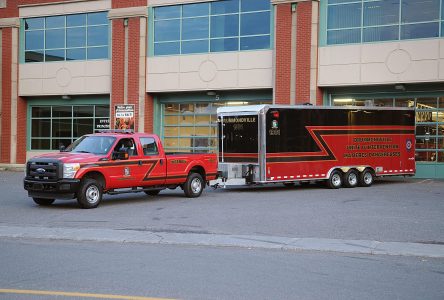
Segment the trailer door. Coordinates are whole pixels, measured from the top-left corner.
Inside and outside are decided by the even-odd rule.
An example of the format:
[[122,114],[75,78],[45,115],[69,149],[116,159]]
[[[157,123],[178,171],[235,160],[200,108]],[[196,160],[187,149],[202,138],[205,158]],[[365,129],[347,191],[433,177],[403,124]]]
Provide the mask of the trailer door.
[[258,151],[258,137],[259,133],[258,118],[258,114],[252,115],[227,115],[219,117],[219,162],[242,163],[258,163],[259,158]]

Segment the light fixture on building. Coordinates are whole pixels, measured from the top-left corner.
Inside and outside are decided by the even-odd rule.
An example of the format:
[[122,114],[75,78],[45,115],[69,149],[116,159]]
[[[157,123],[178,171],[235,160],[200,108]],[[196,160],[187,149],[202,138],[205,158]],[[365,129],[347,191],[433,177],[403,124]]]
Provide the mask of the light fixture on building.
[[72,98],[68,95],[62,95],[62,97],[60,97],[64,100],[69,100]]
[[217,93],[214,91],[207,91],[207,95],[210,96],[215,96]]
[[406,89],[405,85],[401,84],[396,84],[395,87],[395,89],[401,91],[405,91]]

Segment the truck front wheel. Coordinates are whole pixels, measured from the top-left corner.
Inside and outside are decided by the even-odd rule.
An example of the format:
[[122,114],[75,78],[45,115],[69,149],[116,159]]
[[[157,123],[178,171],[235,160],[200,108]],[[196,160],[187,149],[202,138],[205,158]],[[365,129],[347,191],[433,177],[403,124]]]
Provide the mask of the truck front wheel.
[[102,199],[103,192],[102,187],[99,182],[94,179],[89,178],[84,180],[83,180],[77,195],[77,200],[80,206],[85,209],[94,208],[98,206]]
[[202,192],[204,187],[204,183],[203,179],[201,175],[197,173],[193,173],[189,174],[183,188],[184,192],[187,197],[192,198],[198,197],[200,196]]
[[52,204],[55,200],[55,199],[38,198],[35,198],[34,196],[33,201],[37,204],[43,206],[48,206]]

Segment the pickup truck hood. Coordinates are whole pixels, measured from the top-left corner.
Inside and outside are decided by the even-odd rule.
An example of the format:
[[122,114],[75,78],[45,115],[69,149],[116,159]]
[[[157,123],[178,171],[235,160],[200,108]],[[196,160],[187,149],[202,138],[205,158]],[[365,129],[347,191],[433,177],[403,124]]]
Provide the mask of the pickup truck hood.
[[88,153],[77,153],[65,152],[62,152],[58,153],[50,153],[36,156],[30,159],[30,161],[36,161],[40,159],[57,160],[61,161],[64,163],[86,163],[99,161],[101,159],[106,157],[107,156]]

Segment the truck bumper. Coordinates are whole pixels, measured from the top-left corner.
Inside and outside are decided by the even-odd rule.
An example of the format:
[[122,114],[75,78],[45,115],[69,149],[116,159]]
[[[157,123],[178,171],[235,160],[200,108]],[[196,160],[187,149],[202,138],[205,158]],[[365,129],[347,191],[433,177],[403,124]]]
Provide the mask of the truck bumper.
[[24,178],[24,189],[28,191],[28,196],[31,197],[41,198],[56,199],[71,199],[75,198],[77,192],[80,184],[80,179],[63,179],[55,181],[37,181]]

